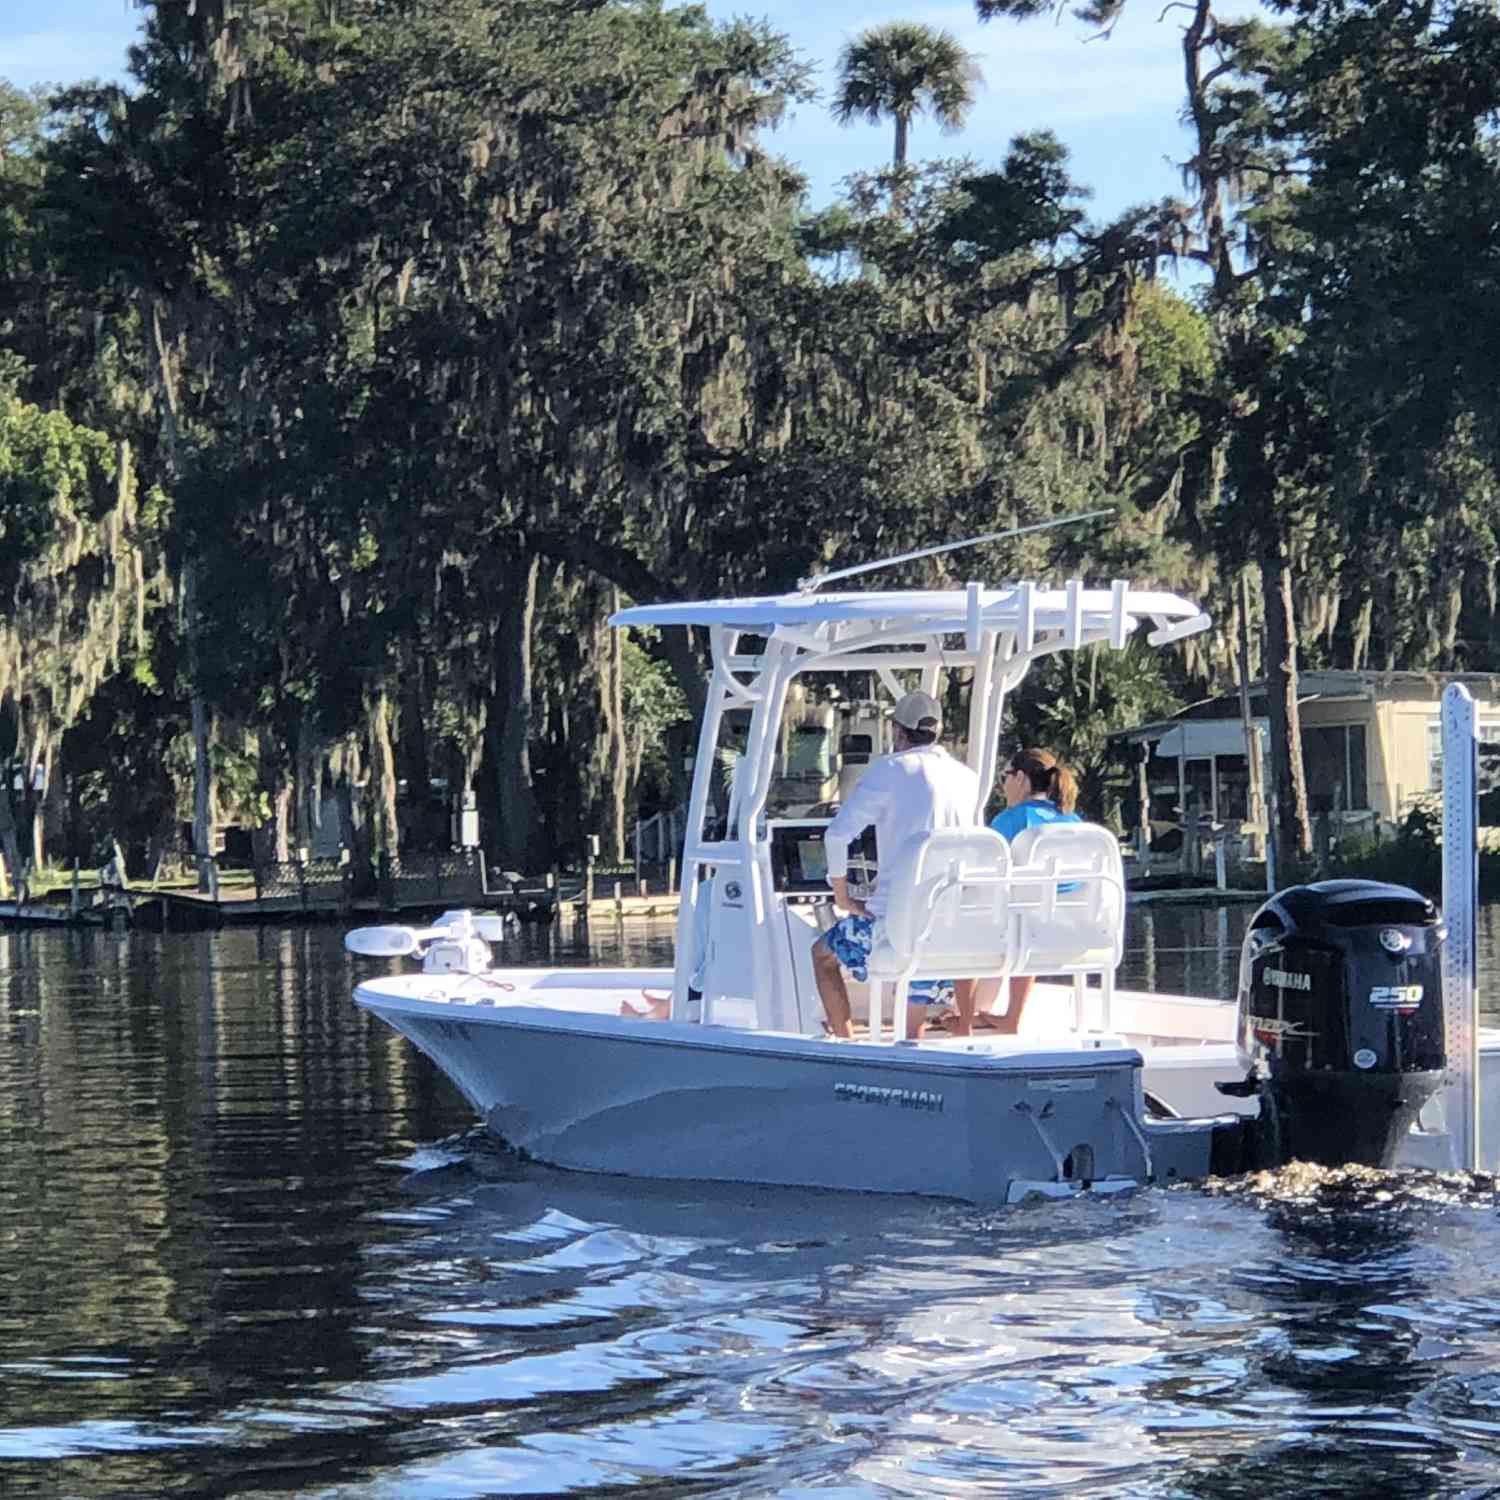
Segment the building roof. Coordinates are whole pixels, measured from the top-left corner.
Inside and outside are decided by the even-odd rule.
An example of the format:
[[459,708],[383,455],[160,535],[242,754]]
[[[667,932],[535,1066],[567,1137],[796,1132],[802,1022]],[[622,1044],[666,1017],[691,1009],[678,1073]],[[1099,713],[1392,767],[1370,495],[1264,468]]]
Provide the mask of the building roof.
[[[1298,705],[1313,702],[1373,702],[1379,700],[1431,700],[1435,708],[1444,688],[1455,682],[1463,684],[1481,702],[1500,703],[1500,676],[1476,673],[1441,674],[1416,671],[1390,671],[1314,670],[1298,673]],[[1237,733],[1242,710],[1238,692],[1200,700],[1171,716],[1112,733],[1109,740],[1124,743],[1156,742],[1184,723],[1234,721]],[[1264,679],[1250,685],[1251,718],[1264,723],[1269,713]],[[1244,753],[1242,748],[1237,752],[1224,749],[1215,753]],[[1171,754],[1176,751],[1158,749],[1158,753]]]

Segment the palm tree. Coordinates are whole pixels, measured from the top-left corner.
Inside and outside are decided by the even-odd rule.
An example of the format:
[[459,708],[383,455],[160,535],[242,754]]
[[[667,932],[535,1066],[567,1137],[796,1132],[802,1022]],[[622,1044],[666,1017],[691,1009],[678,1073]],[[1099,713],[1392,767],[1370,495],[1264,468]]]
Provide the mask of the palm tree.
[[951,32],[917,23],[894,22],[868,29],[845,45],[839,60],[840,86],[831,110],[840,125],[862,120],[874,124],[889,116],[895,120],[894,166],[905,165],[910,122],[915,115],[929,113],[945,133],[961,129],[983,77],[976,57],[962,48]]

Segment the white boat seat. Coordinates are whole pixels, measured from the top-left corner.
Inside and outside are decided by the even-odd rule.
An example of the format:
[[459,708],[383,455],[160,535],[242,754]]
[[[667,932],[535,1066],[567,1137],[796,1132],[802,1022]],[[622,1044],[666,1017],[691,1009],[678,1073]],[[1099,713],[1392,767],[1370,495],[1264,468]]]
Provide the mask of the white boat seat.
[[1125,910],[1123,865],[1117,839],[1108,829],[1092,824],[1047,824],[1022,831],[1012,842],[1012,911],[1015,919],[1016,947],[1013,972],[1030,974],[1113,973],[1122,956]]
[[894,985],[893,1028],[898,1041],[906,1036],[906,996],[911,980],[1003,976],[1009,972],[1013,942],[1009,900],[1011,852],[1004,838],[989,828],[937,829],[910,839],[889,863],[887,910],[875,927],[867,972],[871,981],[870,1030],[872,1039],[880,1037],[883,987]]

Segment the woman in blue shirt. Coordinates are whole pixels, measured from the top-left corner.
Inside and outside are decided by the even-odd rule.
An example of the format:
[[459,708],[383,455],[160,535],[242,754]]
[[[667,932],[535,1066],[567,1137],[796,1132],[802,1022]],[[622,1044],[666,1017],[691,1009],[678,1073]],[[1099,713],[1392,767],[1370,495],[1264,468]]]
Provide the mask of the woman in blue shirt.
[[[1012,757],[1001,783],[1007,805],[989,824],[1009,841],[1028,828],[1055,823],[1077,823],[1082,821],[1074,811],[1078,788],[1074,775],[1052,752],[1039,748],[1022,749]],[[995,1015],[989,1008],[998,994],[998,981],[985,981],[976,988],[976,1024],[1005,1034],[1015,1034],[1034,983],[1034,976],[1024,975],[1010,979],[1008,1006],[1003,1015]]]
[[1027,828],[1053,823],[1077,823],[1082,821],[1074,811],[1078,788],[1072,772],[1050,751],[1038,748],[1020,750],[1012,758],[1002,780],[1002,789],[1007,805],[992,821],[990,826],[1010,841]]

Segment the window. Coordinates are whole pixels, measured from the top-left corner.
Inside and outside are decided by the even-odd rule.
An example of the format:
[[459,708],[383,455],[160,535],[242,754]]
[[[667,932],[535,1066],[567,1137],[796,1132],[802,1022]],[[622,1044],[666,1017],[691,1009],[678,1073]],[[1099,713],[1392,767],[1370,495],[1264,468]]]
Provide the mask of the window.
[[1207,757],[1187,759],[1184,768],[1184,782],[1189,804],[1188,810],[1207,820],[1213,816],[1213,798],[1212,759]]
[[1301,737],[1309,810],[1311,814],[1364,810],[1369,807],[1365,727],[1361,724],[1303,728]]
[[[1500,718],[1481,718],[1478,725],[1479,733],[1478,760],[1479,819],[1482,826],[1500,825]],[[1435,717],[1428,721],[1428,792],[1442,792],[1442,776],[1441,720]]]
[[1148,778],[1149,809],[1148,816],[1152,822],[1174,824],[1178,821],[1179,807],[1178,763],[1175,758],[1164,758],[1153,755],[1147,766]]
[[1217,815],[1220,821],[1248,819],[1249,779],[1247,758],[1243,755],[1220,755],[1215,757],[1214,763],[1217,780]]

